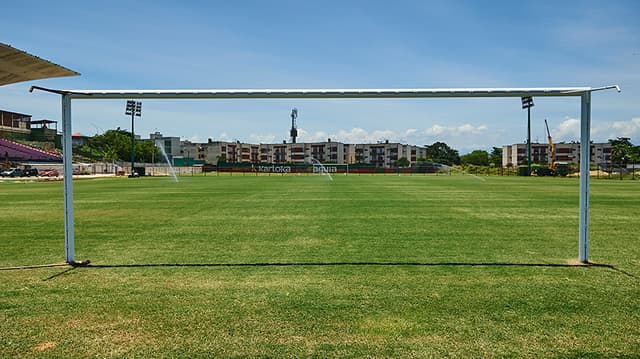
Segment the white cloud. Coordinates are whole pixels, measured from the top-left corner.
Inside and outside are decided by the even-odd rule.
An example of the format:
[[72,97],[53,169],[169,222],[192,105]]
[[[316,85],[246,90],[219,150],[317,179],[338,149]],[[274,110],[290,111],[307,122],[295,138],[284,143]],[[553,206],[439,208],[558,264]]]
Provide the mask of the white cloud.
[[[298,142],[324,142],[330,139],[334,141],[346,143],[376,143],[382,141],[398,142],[402,143],[422,145],[438,141],[443,141],[455,145],[464,146],[470,143],[480,143],[479,147],[489,147],[496,144],[488,143],[493,139],[488,139],[486,135],[489,126],[483,125],[476,126],[469,124],[464,124],[457,126],[448,126],[434,125],[425,129],[419,129],[411,128],[403,131],[383,130],[378,130],[368,131],[360,127],[356,127],[349,129],[342,129],[331,132],[320,131],[314,132],[310,132],[302,128],[298,128]],[[254,134],[249,135],[250,141],[256,143],[274,143],[279,136],[271,134]]]
[[[631,138],[632,142],[637,142],[640,138],[640,118],[634,118],[624,121],[602,122],[592,126],[591,131],[591,136],[594,141],[601,142],[605,142],[609,139],[613,139],[619,137],[626,137]],[[552,137],[557,141],[574,141],[580,139],[580,120],[572,118],[567,118],[551,131]]]
[[229,137],[227,133],[226,132],[222,132],[222,133],[213,136],[203,137],[205,135],[195,134],[194,134],[190,136],[181,137],[182,140],[186,140],[191,142],[194,143],[206,143],[210,138],[214,141],[225,141],[229,142],[232,141],[236,141],[236,139],[234,138]]
[[341,129],[333,133],[329,133],[322,131],[311,133],[302,130],[300,137],[301,141],[311,141],[316,142],[327,141],[329,138],[335,141],[347,143],[375,143],[379,141],[389,140],[394,142],[399,141],[403,138],[404,133],[397,133],[391,130],[375,130],[370,132],[361,128],[353,128],[349,130]]
[[560,123],[557,127],[553,129],[552,136],[557,141],[570,141],[574,140],[579,139],[580,135],[580,120],[572,118],[567,118]]
[[429,135],[440,135],[444,133],[445,129],[445,127],[438,125],[434,125],[430,128],[425,130],[424,133],[428,134]]
[[431,136],[455,136],[468,135],[472,134],[477,135],[483,133],[489,128],[485,125],[474,126],[470,124],[466,124],[458,126],[454,126],[450,127],[438,125],[436,124],[429,128],[424,131],[424,134]]
[[192,135],[194,136],[187,137],[185,140],[189,141],[193,143],[202,143],[207,141],[202,139],[204,138],[198,135]]
[[298,138],[299,142],[315,142],[326,141],[329,135],[325,132],[324,131],[320,131],[313,133],[306,131],[305,129],[299,128],[298,131]]
[[249,137],[251,143],[259,143],[257,144],[264,143],[275,143],[276,141],[276,136],[271,134],[261,135],[263,134],[250,134]]
[[640,135],[640,118],[633,118],[628,121],[616,121],[611,123],[611,127],[612,133],[610,138],[619,137],[625,137],[634,138],[637,140]]
[[609,139],[613,139],[619,137],[629,137],[633,143],[638,143],[640,138],[640,118],[633,118],[626,121],[620,121],[608,122],[601,124],[594,128],[592,128],[592,136],[601,141],[605,141]]

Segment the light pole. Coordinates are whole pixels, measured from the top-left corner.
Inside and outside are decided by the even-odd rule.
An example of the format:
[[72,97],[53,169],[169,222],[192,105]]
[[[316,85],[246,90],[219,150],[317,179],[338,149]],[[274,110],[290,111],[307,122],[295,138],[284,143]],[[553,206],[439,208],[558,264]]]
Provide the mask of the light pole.
[[138,101],[138,102],[132,100],[128,100],[126,104],[126,108],[125,115],[131,115],[131,173],[129,177],[136,177],[134,170],[135,152],[135,145],[134,124],[134,117],[136,116],[141,117],[141,109],[142,103]]
[[522,97],[522,109],[527,109],[528,116],[527,129],[527,176],[531,175],[531,117],[530,113],[531,109],[534,105],[532,97]]

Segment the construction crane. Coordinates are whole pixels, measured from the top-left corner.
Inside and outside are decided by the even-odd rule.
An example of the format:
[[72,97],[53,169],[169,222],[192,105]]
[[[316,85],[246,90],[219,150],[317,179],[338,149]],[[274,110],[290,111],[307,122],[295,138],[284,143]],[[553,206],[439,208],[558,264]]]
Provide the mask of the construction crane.
[[290,133],[291,138],[291,142],[295,144],[297,135],[298,135],[296,123],[296,119],[298,114],[298,112],[297,108],[293,108],[291,112],[291,119],[292,121]]
[[545,119],[545,124],[548,137],[549,149],[551,157],[551,160],[549,164],[549,168],[551,171],[555,171],[557,166],[555,150],[555,146],[551,137],[547,121],[547,119]]

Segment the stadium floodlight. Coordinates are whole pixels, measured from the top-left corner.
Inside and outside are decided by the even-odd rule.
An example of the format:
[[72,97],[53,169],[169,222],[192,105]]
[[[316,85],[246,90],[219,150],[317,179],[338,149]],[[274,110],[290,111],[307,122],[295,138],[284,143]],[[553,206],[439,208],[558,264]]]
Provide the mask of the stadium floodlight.
[[531,114],[531,107],[534,107],[533,97],[528,96],[521,98],[522,102],[522,109],[527,109],[528,116],[527,129],[527,175],[531,175]]
[[135,150],[135,146],[134,123],[134,117],[136,116],[141,117],[141,111],[142,103],[139,101],[127,100],[126,106],[125,115],[131,115],[131,173],[129,177],[136,177],[134,170]]
[[529,109],[529,108],[534,106],[533,98],[531,97],[523,97],[521,98],[522,102],[522,109]]

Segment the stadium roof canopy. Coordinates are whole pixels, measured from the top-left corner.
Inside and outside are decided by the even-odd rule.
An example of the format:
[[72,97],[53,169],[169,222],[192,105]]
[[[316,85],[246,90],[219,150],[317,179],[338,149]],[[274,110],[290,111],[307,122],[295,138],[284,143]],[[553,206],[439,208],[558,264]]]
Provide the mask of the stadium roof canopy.
[[72,76],[77,76],[81,74],[66,68],[18,49],[12,47],[4,43],[0,43],[0,86],[21,82],[49,78]]

